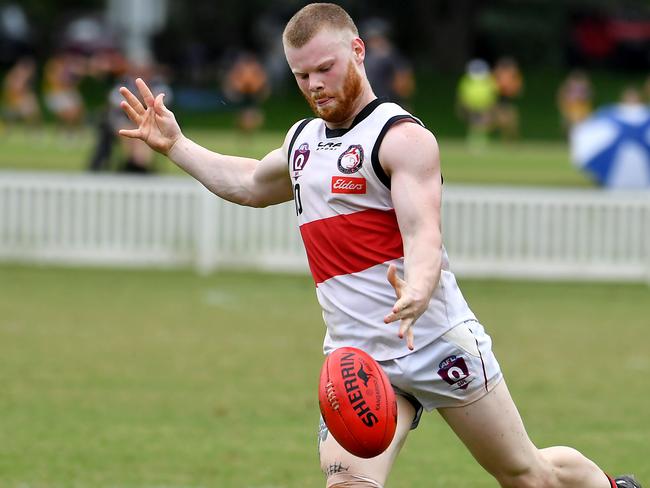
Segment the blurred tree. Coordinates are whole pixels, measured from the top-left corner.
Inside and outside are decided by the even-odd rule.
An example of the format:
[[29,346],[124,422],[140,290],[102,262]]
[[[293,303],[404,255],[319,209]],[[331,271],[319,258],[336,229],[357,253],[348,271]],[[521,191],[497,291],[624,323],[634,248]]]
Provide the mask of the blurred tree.
[[58,47],[58,35],[65,21],[70,18],[76,13],[101,12],[105,5],[105,0],[20,0],[16,2],[4,2],[0,0],[0,6],[16,3],[24,10],[32,32],[33,51],[41,60],[51,54],[52,50]]
[[[562,67],[566,61],[572,22],[577,12],[613,12],[625,9],[649,16],[650,2],[645,0],[412,0],[405,2],[390,0],[336,0],[359,22],[371,16],[387,18],[393,25],[393,39],[397,47],[418,66],[445,72],[459,73],[468,59],[479,55],[491,61],[504,54],[512,55],[524,65]],[[218,1],[200,0],[190,3],[183,0],[171,0],[169,23],[157,39],[159,57],[178,65],[187,55],[188,50],[201,46],[201,58],[214,63],[227,49],[236,48],[262,50],[270,40],[259,35],[260,19],[271,19],[276,25],[283,26],[292,14],[310,0],[223,0]],[[40,53],[48,54],[56,42],[55,30],[74,13],[103,10],[107,0],[14,0],[23,7],[35,31]],[[1,5],[9,2],[0,0]]]
[[428,53],[429,60],[435,69],[445,71],[458,71],[462,69],[469,58],[474,57],[474,27],[477,17],[485,2],[481,0],[467,0],[445,1],[417,0],[414,5],[416,10],[413,20],[418,24],[417,29],[423,35],[424,47]]

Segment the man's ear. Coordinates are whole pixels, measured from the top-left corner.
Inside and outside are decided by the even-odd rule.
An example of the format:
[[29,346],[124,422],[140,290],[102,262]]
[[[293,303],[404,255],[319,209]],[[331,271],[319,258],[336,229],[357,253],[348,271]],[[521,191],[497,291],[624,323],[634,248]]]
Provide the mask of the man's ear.
[[365,45],[362,39],[357,37],[352,40],[352,47],[354,55],[355,61],[359,63],[363,62],[365,58]]

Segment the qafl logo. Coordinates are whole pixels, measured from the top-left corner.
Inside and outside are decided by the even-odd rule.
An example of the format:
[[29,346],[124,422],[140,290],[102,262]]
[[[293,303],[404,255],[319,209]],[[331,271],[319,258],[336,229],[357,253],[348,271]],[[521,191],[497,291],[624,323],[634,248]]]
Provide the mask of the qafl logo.
[[361,145],[350,145],[348,149],[339,156],[337,164],[339,171],[345,174],[350,174],[358,172],[362,166],[364,158],[364,153]]
[[454,390],[462,389],[466,389],[469,384],[474,378],[471,376],[466,363],[463,357],[458,357],[453,355],[444,359],[439,365],[439,369],[437,373],[444,381],[450,385],[455,386]]
[[298,179],[307,162],[309,158],[310,152],[308,143],[302,143],[294,153],[292,160],[292,164],[293,178]]

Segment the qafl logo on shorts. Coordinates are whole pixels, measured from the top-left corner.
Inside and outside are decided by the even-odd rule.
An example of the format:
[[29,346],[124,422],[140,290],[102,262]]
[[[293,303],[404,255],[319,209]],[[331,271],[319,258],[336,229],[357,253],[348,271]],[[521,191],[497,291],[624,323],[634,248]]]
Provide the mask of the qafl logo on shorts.
[[464,358],[452,355],[440,362],[437,373],[444,381],[450,385],[455,386],[454,390],[462,389],[466,389],[471,381],[473,381]]
[[293,173],[292,176],[296,179],[298,179],[307,162],[309,158],[310,152],[308,143],[302,143],[294,153],[292,160],[292,169]]
[[345,174],[350,174],[358,172],[361,168],[363,163],[364,155],[363,149],[361,145],[350,145],[346,151],[345,151],[339,156],[337,164],[339,171]]

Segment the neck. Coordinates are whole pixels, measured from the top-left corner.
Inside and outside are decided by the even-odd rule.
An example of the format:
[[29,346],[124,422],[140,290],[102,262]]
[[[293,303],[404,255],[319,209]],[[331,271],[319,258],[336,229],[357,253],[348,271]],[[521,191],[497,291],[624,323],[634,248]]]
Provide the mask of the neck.
[[372,89],[368,81],[365,79],[362,83],[362,89],[360,94],[355,101],[353,105],[353,109],[350,116],[345,120],[339,123],[324,122],[329,129],[338,129],[350,127],[353,121],[360,111],[373,100],[377,98]]

